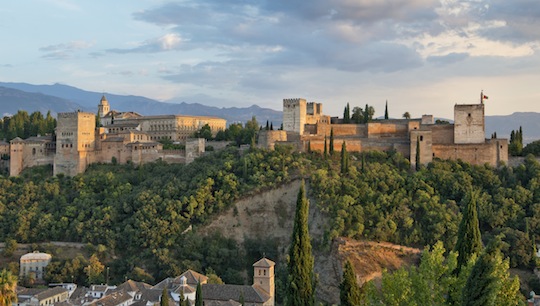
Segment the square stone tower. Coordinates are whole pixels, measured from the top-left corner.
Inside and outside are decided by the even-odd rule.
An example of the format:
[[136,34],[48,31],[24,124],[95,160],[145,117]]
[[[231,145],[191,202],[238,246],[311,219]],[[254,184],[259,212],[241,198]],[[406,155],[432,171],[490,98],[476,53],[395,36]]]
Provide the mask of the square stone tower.
[[304,131],[304,127],[306,123],[307,103],[305,99],[299,98],[293,99],[283,99],[283,130],[290,132],[294,132],[302,135]]
[[85,171],[89,163],[89,154],[94,152],[96,140],[95,135],[96,121],[95,114],[81,111],[68,113],[59,113],[57,122],[56,135],[57,142],[56,145],[56,154],[54,160],[53,173],[56,175],[62,173],[70,176],[74,176]]
[[460,105],[456,104],[454,110],[454,140],[455,144],[476,144],[485,143],[485,131],[484,108],[484,104]]
[[274,273],[274,269],[275,263],[267,258],[262,258],[262,259],[253,264],[254,270],[253,286],[257,286],[264,290],[271,298],[268,304],[264,304],[270,306],[275,305],[275,296]]

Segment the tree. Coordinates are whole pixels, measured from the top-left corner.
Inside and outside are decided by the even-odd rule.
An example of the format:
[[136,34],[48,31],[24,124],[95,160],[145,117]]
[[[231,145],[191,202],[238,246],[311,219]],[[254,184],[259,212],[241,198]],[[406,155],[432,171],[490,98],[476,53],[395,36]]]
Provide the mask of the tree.
[[410,113],[409,112],[405,112],[403,115],[403,118],[406,119],[410,119],[411,117]]
[[354,124],[359,124],[364,123],[364,113],[361,107],[354,107],[353,110],[351,118],[352,122],[356,123]]
[[348,259],[344,265],[343,272],[343,279],[340,285],[340,301],[342,306],[353,306],[362,304],[362,295],[361,290],[357,283],[355,273],[351,263]]
[[16,276],[9,271],[4,268],[0,273],[0,306],[11,306],[13,302],[17,302],[17,295],[16,290],[17,284],[17,280]]
[[165,286],[162,291],[161,299],[160,302],[160,306],[168,306],[169,302],[169,295],[167,290]]
[[496,237],[488,246],[476,262],[472,269],[462,293],[462,306],[489,305],[520,305],[519,281],[518,278],[510,279],[508,269],[509,265],[508,260],[503,260],[499,245],[501,244],[500,238]]
[[341,174],[345,174],[348,173],[349,165],[349,160],[348,153],[346,147],[346,143],[347,142],[343,141],[341,151]]
[[203,306],[202,288],[201,285],[200,280],[197,284],[196,291],[195,302],[195,306]]
[[310,306],[314,305],[314,299],[315,277],[313,271],[314,261],[308,227],[309,202],[306,197],[304,181],[302,183],[297,197],[296,210],[291,245],[289,250],[288,271],[288,284],[286,298],[286,306]]
[[343,123],[348,124],[346,123],[350,123],[351,120],[349,119],[351,118],[350,115],[350,107],[348,102],[347,105],[344,110]]
[[333,128],[331,128],[329,144],[329,152],[330,156],[333,156],[334,152],[334,135]]
[[196,138],[203,138],[207,140],[212,140],[213,138],[211,128],[208,124],[205,124],[201,129],[195,132],[193,136]]
[[328,154],[327,141],[326,135],[325,134],[324,143],[324,150],[323,152],[324,158],[327,158]]
[[513,156],[521,156],[523,152],[523,133],[521,125],[519,129],[520,130],[512,130],[510,137],[510,142],[508,148],[509,154]]
[[421,168],[421,155],[420,142],[420,138],[418,135],[417,139],[416,148],[415,165],[416,171],[419,171]]
[[375,113],[375,111],[373,107],[366,104],[364,111],[363,117],[364,121],[364,123],[367,123],[371,121]]
[[99,260],[99,259],[96,254],[94,254],[90,257],[89,261],[89,265],[84,268],[84,272],[86,273],[88,279],[88,283],[91,284],[97,284],[102,282],[103,281],[103,277],[102,273],[104,270],[104,266]]
[[3,251],[3,255],[6,257],[11,257],[18,247],[18,244],[16,240],[15,239],[7,238],[5,241],[4,249]]
[[388,108],[388,102],[386,99],[385,110],[384,119],[389,119]]
[[479,190],[470,190],[465,199],[465,205],[461,222],[458,229],[457,240],[454,251],[458,252],[458,265],[457,272],[468,262],[472,255],[473,254],[478,254],[482,249],[481,232],[480,234],[477,206],[477,202],[479,195]]

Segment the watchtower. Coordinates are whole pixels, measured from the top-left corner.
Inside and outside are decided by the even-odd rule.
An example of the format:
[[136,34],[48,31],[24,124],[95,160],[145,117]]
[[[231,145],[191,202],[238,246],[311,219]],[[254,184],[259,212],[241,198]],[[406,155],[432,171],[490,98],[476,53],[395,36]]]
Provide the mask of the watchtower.
[[476,144],[485,143],[485,131],[484,108],[484,104],[460,105],[456,104],[454,110],[454,140],[455,144]]
[[292,99],[283,99],[283,130],[290,132],[294,132],[302,135],[304,131],[304,127],[306,123],[307,103],[305,99],[299,98]]
[[61,173],[71,176],[84,172],[89,164],[88,156],[89,152],[95,151],[95,131],[96,125],[95,114],[87,112],[79,112],[59,113],[57,122],[56,135],[57,139],[53,170],[54,175]]

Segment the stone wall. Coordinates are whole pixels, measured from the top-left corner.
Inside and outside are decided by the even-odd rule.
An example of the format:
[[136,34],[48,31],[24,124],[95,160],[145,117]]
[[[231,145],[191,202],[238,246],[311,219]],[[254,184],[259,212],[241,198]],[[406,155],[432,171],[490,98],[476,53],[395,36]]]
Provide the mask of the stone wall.
[[455,160],[461,160],[472,164],[481,165],[486,163],[494,167],[498,165],[499,161],[501,161],[508,162],[503,159],[504,155],[500,160],[497,159],[497,150],[498,152],[497,142],[492,143],[488,142],[483,144],[452,144],[448,145],[442,144],[433,144],[433,157],[435,158]]
[[346,136],[355,136],[361,138],[367,138],[367,126],[364,124],[325,124],[319,123],[321,124],[317,124],[317,134],[322,136],[327,135],[325,136],[330,137],[331,131],[332,129],[335,137]]
[[485,142],[484,106],[484,104],[474,104],[472,105],[455,105],[454,112],[454,143],[459,144],[480,144]]
[[368,134],[368,138],[386,138],[390,137],[395,138],[408,138],[409,127],[408,122],[397,123],[385,122],[372,122],[367,124]]
[[430,126],[430,128],[432,132],[432,140],[434,144],[453,144],[454,142],[454,125],[452,124],[438,124]]
[[261,130],[258,134],[258,147],[263,148],[270,149],[274,149],[275,142],[282,141],[287,141],[287,132],[282,130]]
[[419,149],[420,154],[419,161],[421,164],[426,165],[432,161],[433,154],[432,149],[433,142],[432,137],[432,132],[428,130],[415,130],[410,132],[410,159],[411,167],[414,168],[416,167],[417,151],[418,144],[420,146]]
[[204,154],[205,150],[205,139],[203,138],[200,138],[196,139],[191,139],[186,141],[185,150],[186,154],[185,155],[185,162],[186,164],[190,163],[196,158]]

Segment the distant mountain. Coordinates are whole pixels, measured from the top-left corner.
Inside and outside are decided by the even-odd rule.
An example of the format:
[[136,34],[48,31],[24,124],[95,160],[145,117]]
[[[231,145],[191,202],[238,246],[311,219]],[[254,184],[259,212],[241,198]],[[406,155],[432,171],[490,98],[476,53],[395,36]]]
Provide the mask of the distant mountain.
[[[167,103],[154,100],[145,97],[128,95],[118,95],[105,93],[112,109],[120,111],[134,111],[144,115],[152,115],[175,114],[207,116],[214,116],[226,119],[228,123],[237,122],[245,122],[255,116],[261,125],[265,124],[267,120],[274,123],[274,126],[281,124],[282,118],[282,112],[270,109],[260,107],[255,105],[245,108],[222,108],[204,105],[196,103]],[[86,111],[95,112],[103,93],[87,91],[70,86],[61,84],[45,85],[34,85],[23,83],[0,83],[0,86],[11,88],[29,93],[38,94],[51,100],[57,99],[63,101],[63,106],[59,105],[55,108],[55,112],[70,111],[77,109],[82,109]],[[45,104],[42,99],[38,99],[37,96],[34,100],[28,99],[33,103],[20,101],[18,104],[18,109],[24,109],[30,112],[39,109],[36,107],[52,107],[52,105]],[[12,104],[9,96],[4,96],[0,93],[0,113],[7,112],[3,109],[8,105]],[[77,107],[68,107],[65,105],[67,101],[71,101]]]
[[524,143],[529,143],[535,140],[540,140],[540,113],[532,112],[516,112],[510,115],[500,116],[486,116],[486,137],[489,137],[493,132],[497,132],[497,136],[500,138],[510,138],[510,134],[512,130],[518,130],[521,125],[523,132],[523,137]]
[[0,115],[12,115],[16,113],[20,110],[26,110],[29,114],[35,111],[39,111],[45,115],[49,110],[55,117],[58,112],[76,111],[83,108],[82,106],[64,99],[39,93],[32,93],[10,88],[2,87],[0,85]]

